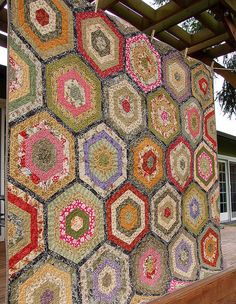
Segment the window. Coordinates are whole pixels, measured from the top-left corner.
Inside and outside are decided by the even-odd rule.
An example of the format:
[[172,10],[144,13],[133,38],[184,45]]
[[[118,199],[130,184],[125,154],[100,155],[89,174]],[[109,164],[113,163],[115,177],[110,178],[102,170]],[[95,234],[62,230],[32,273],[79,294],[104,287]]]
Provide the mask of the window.
[[227,200],[227,174],[226,163],[227,162],[219,161],[219,176],[220,194],[220,211],[221,213],[225,213],[228,211]]
[[235,219],[236,217],[236,163],[230,162],[230,176],[231,194],[231,204],[232,218]]

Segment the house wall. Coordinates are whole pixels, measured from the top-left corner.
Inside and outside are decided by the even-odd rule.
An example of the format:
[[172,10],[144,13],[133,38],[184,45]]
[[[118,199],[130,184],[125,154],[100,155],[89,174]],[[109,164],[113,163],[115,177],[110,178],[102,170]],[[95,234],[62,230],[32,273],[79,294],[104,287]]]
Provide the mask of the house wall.
[[218,154],[223,155],[229,156],[232,157],[236,157],[236,141],[232,139],[227,138],[220,135],[217,136],[218,142]]

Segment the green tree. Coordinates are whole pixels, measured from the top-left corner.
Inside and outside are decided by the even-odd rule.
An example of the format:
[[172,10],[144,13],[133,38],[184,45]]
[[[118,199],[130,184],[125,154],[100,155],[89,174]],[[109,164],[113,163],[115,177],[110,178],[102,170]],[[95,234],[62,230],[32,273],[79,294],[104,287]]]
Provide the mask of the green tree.
[[[228,114],[230,118],[233,114],[236,115],[236,90],[230,83],[225,80],[224,79],[223,86],[220,92],[218,92],[216,98],[218,99],[224,114]],[[223,61],[224,66],[229,69],[232,69],[232,72],[236,72],[236,54],[235,52],[230,56],[224,56]]]

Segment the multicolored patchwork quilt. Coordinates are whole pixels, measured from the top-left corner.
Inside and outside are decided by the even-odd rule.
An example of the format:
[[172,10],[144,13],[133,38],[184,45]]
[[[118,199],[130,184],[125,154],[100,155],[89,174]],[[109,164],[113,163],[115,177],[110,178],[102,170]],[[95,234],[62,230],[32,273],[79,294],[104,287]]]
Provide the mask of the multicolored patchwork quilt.
[[8,228],[9,284],[8,295],[10,304],[106,304],[145,303],[222,269],[219,227],[217,160],[217,149],[211,72],[202,63],[186,57],[162,42],[151,39],[121,19],[102,11],[95,12],[93,7],[88,1],[74,0],[12,0],[9,4],[11,17],[9,39],[9,161],[8,184]]

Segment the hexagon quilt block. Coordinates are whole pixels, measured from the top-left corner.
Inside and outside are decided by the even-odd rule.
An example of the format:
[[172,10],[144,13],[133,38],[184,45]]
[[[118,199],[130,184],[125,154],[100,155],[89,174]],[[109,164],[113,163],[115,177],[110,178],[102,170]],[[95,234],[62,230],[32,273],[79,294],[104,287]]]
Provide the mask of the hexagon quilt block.
[[75,184],[53,200],[48,207],[48,236],[49,248],[63,257],[76,263],[78,263],[96,247],[104,238],[104,229],[103,206],[102,202],[91,192],[81,185],[79,184]]
[[166,156],[167,166],[168,177],[171,182],[177,187],[179,191],[184,192],[189,184],[193,178],[193,152],[191,147],[187,140],[186,141],[183,137],[179,137],[178,139],[169,146]]
[[168,292],[171,293],[182,288],[191,284],[193,282],[185,281],[181,281],[173,279],[170,283],[170,288],[169,286]]
[[16,187],[12,184],[9,183],[8,188],[8,223],[7,227],[8,231],[8,245],[9,267],[9,276],[13,275],[34,260],[38,255],[44,251],[44,239],[43,235],[44,231],[43,206],[35,199],[25,192]]
[[212,82],[212,78],[209,71],[205,66],[201,64],[192,69],[191,73],[192,85],[192,93],[195,98],[200,101],[202,106],[204,110],[210,105],[213,103],[213,93]]
[[146,124],[145,115],[146,113],[144,96],[132,85],[127,76],[122,74],[122,75],[116,77],[111,79],[105,83],[104,89],[105,93],[105,103],[104,107],[106,116],[109,124],[113,126],[120,134],[128,139],[132,139],[133,135],[141,131],[145,128]]
[[184,61],[181,55],[177,52],[172,52],[167,55],[163,57],[163,66],[162,64],[163,74],[164,84],[166,88],[170,93],[173,97],[175,99],[180,102],[182,102],[189,98],[190,94],[191,94],[190,85],[190,73],[188,67]]
[[198,239],[199,247],[199,256],[201,265],[209,269],[216,270],[216,269],[220,270],[221,268],[221,262],[220,241],[220,234],[218,229],[216,228],[211,224],[207,227],[206,227]]
[[126,70],[128,74],[142,90],[146,93],[160,86],[162,82],[161,67],[161,61],[159,53],[155,49],[149,41],[146,35],[142,34],[140,35],[134,36],[126,40]]
[[210,107],[205,113],[204,116],[204,138],[207,143],[216,151],[217,149],[217,134],[216,129],[215,112],[214,107]]
[[199,267],[197,256],[197,243],[194,237],[187,232],[186,230],[182,229],[175,237],[172,241],[169,246],[170,260],[170,267],[172,275],[179,279],[184,280],[196,280],[197,274]]
[[84,263],[80,270],[82,299],[83,303],[115,303],[115,302],[123,304],[127,303],[127,299],[131,293],[131,288],[129,276],[129,261],[128,256],[121,251],[107,244],[105,244],[100,248],[94,254],[88,261]]
[[33,46],[38,54],[44,59],[60,54],[73,48],[73,20],[72,13],[68,6],[62,0],[38,0],[34,1],[18,0],[13,0],[11,4],[12,6],[12,21],[14,25],[27,40],[29,44]]
[[16,34],[13,30],[10,33],[9,66],[9,121],[16,119],[32,110],[40,107],[43,105],[42,88],[42,66],[40,62],[30,50]]
[[162,145],[153,137],[149,135],[144,135],[136,141],[132,148],[132,161],[133,167],[131,171],[136,182],[142,185],[148,190],[153,190],[154,187],[158,185],[163,181],[165,174],[163,166],[164,162],[164,153]]
[[197,235],[199,234],[200,230],[204,227],[208,220],[208,214],[207,199],[206,195],[197,184],[193,183],[192,183],[184,194],[183,197],[183,205],[182,209],[183,215],[183,223],[187,229]]
[[148,105],[148,126],[149,128],[157,138],[161,140],[167,145],[175,138],[180,131],[180,122],[178,105],[176,103],[164,89],[160,89],[153,93],[149,94],[147,99]]
[[52,62],[46,66],[46,84],[47,102],[48,106],[64,123],[77,132],[82,130],[98,120],[101,120],[101,85],[100,81],[89,67],[77,56],[73,54],[70,54],[60,59]]
[[48,199],[60,189],[65,186],[75,178],[75,160],[74,141],[72,136],[68,131],[46,112],[44,111],[34,115],[28,119],[18,124],[11,128],[10,141],[10,176],[30,190],[33,191],[44,199]]
[[49,303],[53,301],[56,303],[62,303],[73,304],[75,299],[76,303],[78,299],[77,293],[75,292],[76,276],[76,270],[72,267],[66,264],[61,261],[54,258],[49,257],[45,260],[42,260],[34,266],[34,272],[32,269],[28,269],[22,276],[17,278],[12,284],[10,291],[9,301],[13,304],[18,298],[22,304]]
[[190,144],[194,147],[202,140],[203,129],[202,124],[203,126],[203,117],[202,110],[199,104],[196,99],[192,97],[187,102],[183,104],[182,109],[182,128],[184,136],[189,140]]
[[135,294],[132,298],[131,302],[129,303],[132,304],[145,304],[151,301],[157,300],[160,296],[142,296]]
[[126,184],[109,199],[106,205],[107,215],[106,214],[107,225],[108,239],[128,251],[131,251],[142,238],[149,230],[149,209],[148,198],[132,185],[128,183]]
[[220,199],[220,188],[218,183],[216,183],[210,191],[208,195],[209,205],[210,215],[212,220],[216,225],[220,225],[220,203],[219,205]]
[[132,281],[134,286],[136,286],[136,291],[142,294],[154,294],[158,295],[164,291],[169,280],[170,274],[167,265],[167,250],[166,246],[159,240],[148,234],[141,242],[133,252],[132,250],[131,257]]
[[95,189],[100,195],[104,197],[126,180],[127,174],[127,154],[125,142],[114,133],[106,124],[103,123],[93,128],[82,136],[78,141],[80,159],[79,160],[79,174],[81,179]]
[[155,194],[151,200],[151,230],[157,234],[161,238],[165,241],[169,242],[173,236],[179,229],[181,226],[181,197],[177,191],[171,185],[167,183]]
[[202,188],[206,191],[207,191],[212,187],[215,182],[217,178],[217,160],[215,152],[210,148],[203,142],[198,147],[195,151],[194,154],[194,177],[195,179]]
[[103,78],[120,71],[123,69],[123,37],[110,20],[102,11],[98,11],[97,13],[93,12],[82,12],[77,14],[76,18],[76,22],[78,37],[78,50],[91,65],[96,72]]

